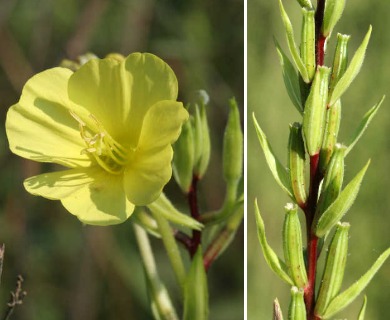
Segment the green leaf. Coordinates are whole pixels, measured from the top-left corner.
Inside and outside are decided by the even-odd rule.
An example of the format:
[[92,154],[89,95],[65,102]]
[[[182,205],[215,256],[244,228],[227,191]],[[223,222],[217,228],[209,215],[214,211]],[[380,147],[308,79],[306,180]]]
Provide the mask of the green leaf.
[[298,74],[289,59],[280,47],[275,38],[274,40],[276,48],[279,58],[282,69],[283,78],[287,92],[292,102],[297,110],[302,114],[303,112],[303,105],[302,105]]
[[363,41],[355,53],[354,57],[352,59],[350,64],[344,74],[338,82],[335,87],[332,94],[329,99],[329,106],[333,105],[344,93],[350,85],[360,71],[364,60],[365,54],[370,37],[372,29],[371,25]]
[[316,236],[320,238],[324,236],[343,216],[347,212],[354,202],[359,191],[362,180],[370,162],[369,160],[364,167],[349,183],[340,194],[337,198],[326,210],[321,216],[316,226],[315,231]]
[[170,221],[181,226],[190,228],[196,230],[201,230],[203,227],[203,225],[194,219],[189,216],[184,214],[177,210],[163,192],[158,199],[154,202],[148,205],[147,207],[156,214],[160,214],[165,218]]
[[257,226],[258,236],[259,241],[262,248],[263,254],[266,261],[271,270],[275,272],[280,278],[289,284],[293,286],[293,282],[288,274],[288,270],[286,264],[282,261],[268,244],[266,239],[264,223],[261,216],[259,208],[258,209],[257,198],[255,201],[255,213]]
[[390,254],[390,248],[388,248],[375,262],[371,268],[357,281],[347,289],[336,297],[331,301],[322,318],[324,319],[328,319],[344,308],[352,302],[365,288],[389,256]]
[[385,98],[385,96],[383,96],[381,100],[368,111],[364,116],[358,127],[347,145],[349,146],[346,150],[345,156],[349,153],[358,141],[365,131],[373,118],[380,107]]
[[366,308],[367,302],[367,296],[365,295],[364,297],[363,304],[361,308],[359,313],[358,320],[364,320]]
[[280,9],[282,17],[283,22],[285,27],[286,35],[289,49],[296,67],[300,73],[303,79],[306,83],[310,82],[307,70],[305,65],[300,57],[299,51],[294,39],[294,34],[292,25],[290,20],[284,8],[281,0],[279,0]]
[[208,295],[207,278],[203,262],[202,249],[199,247],[193,259],[187,278],[184,293],[184,311],[183,320],[204,320],[208,319]]
[[268,165],[275,179],[285,192],[292,198],[293,197],[289,175],[286,169],[275,156],[269,143],[267,138],[262,130],[259,125],[253,112],[253,119],[258,138],[262,148]]

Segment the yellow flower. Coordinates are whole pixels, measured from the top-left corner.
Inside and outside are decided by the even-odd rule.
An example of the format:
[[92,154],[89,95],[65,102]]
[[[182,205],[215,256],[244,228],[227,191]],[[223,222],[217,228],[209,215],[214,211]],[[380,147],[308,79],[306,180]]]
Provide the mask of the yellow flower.
[[182,123],[187,120],[188,114],[181,102],[177,102],[178,87],[176,76],[166,63],[152,54],[134,53],[122,61],[111,59],[93,59],[75,72],[62,68],[55,68],[44,71],[31,78],[25,85],[19,102],[9,109],[6,122],[6,129],[11,151],[18,155],[35,161],[57,163],[70,169],[38,175],[25,180],[24,185],[27,191],[32,194],[55,200],[60,200],[66,209],[86,224],[107,225],[123,222],[132,214],[135,205],[146,205],[158,198],[164,186],[170,179],[172,174],[171,163],[173,153],[171,145],[179,136]]

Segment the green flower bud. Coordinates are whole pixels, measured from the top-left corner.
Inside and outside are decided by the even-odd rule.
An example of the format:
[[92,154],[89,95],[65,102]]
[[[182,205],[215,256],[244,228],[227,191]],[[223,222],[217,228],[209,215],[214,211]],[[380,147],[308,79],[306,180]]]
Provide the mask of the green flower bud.
[[194,128],[195,151],[194,158],[194,174],[201,178],[204,174],[208,166],[210,157],[210,139],[209,130],[206,111],[206,104],[209,101],[207,93],[202,89],[199,93],[199,105],[195,103]]
[[297,207],[290,203],[285,206],[286,212],[283,229],[283,246],[286,264],[290,275],[295,285],[300,288],[304,288],[308,282],[304,260],[303,254],[302,237],[301,227],[298,215]]
[[306,310],[303,295],[304,293],[302,288],[298,288],[294,286],[291,290],[291,298],[289,308],[288,319],[293,320],[306,320]]
[[331,74],[329,86],[329,96],[331,96],[335,87],[337,83],[344,74],[347,68],[348,62],[348,43],[351,36],[347,35],[337,34],[337,42],[333,62],[332,72]]
[[315,215],[315,220],[319,218],[323,212],[325,212],[331,203],[339,196],[341,189],[343,181],[344,173],[344,158],[346,147],[341,145],[337,144],[328,166],[326,170],[325,176],[323,181],[321,194],[318,203]]
[[315,49],[315,20],[314,16],[316,11],[312,10],[302,9],[303,15],[302,29],[301,36],[301,44],[300,48],[301,56],[302,60],[306,67],[308,75],[310,82],[313,78],[315,73],[316,66]]
[[303,131],[307,150],[310,156],[318,154],[322,145],[326,114],[326,106],[328,94],[328,83],[330,68],[319,66],[316,72],[309,95],[306,101],[303,120]]
[[307,195],[305,179],[305,150],[304,143],[302,135],[302,127],[300,123],[295,123],[292,125],[290,125],[290,132],[288,149],[289,155],[288,160],[288,164],[293,194],[297,204],[301,207],[303,207],[307,199]]
[[325,129],[322,146],[320,153],[320,167],[322,172],[325,172],[337,141],[338,134],[340,125],[341,115],[341,101],[337,100],[335,104],[329,107],[326,112],[326,120]]
[[194,140],[193,129],[190,121],[187,121],[183,124],[181,133],[179,138],[173,146],[174,150],[173,163],[173,174],[176,181],[184,193],[188,193],[190,188],[193,176],[194,156]]
[[322,28],[321,30],[322,34],[325,38],[329,36],[339,19],[340,19],[345,6],[345,0],[326,0],[325,3],[324,16]]
[[348,253],[348,233],[350,226],[348,223],[338,223],[335,233],[331,242],[327,256],[324,273],[322,279],[318,297],[315,309],[315,314],[319,316],[323,315],[329,303],[338,293],[341,287]]
[[312,9],[313,7],[313,6],[310,0],[297,0],[301,7],[303,8]]
[[230,111],[227,125],[225,131],[224,135],[223,150],[223,172],[224,178],[227,183],[232,183],[236,184],[242,175],[243,163],[243,136],[241,128],[239,111],[235,100],[234,98],[230,100]]

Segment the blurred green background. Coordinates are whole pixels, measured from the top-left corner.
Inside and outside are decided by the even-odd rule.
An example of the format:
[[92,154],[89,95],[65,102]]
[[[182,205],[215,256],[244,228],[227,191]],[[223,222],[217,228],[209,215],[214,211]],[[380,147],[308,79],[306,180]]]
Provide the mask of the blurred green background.
[[[367,270],[378,256],[390,245],[390,199],[389,195],[390,185],[389,163],[390,151],[389,127],[390,121],[390,68],[389,61],[390,43],[388,35],[390,28],[390,3],[386,1],[372,0],[373,1],[356,0],[347,1],[343,16],[334,29],[338,32],[351,35],[350,44],[350,57],[359,45],[368,29],[369,24],[373,24],[373,32],[362,71],[343,97],[342,122],[339,137],[339,142],[347,142],[365,112],[385,94],[387,98],[365,134],[346,159],[346,172],[345,181],[349,181],[366,162],[371,157],[371,164],[365,177],[357,200],[343,220],[351,223],[348,261],[344,283],[344,288],[349,285]],[[287,47],[277,0],[248,0],[248,198],[248,319],[271,319],[273,298],[278,297],[286,315],[289,301],[289,287],[270,271],[266,264],[257,240],[253,208],[253,203],[256,196],[265,222],[266,231],[270,243],[278,253],[282,254],[281,231],[284,214],[284,205],[289,201],[271,176],[255,134],[250,115],[254,112],[280,160],[286,164],[287,158],[288,124],[301,119],[290,101],[284,86],[277,54],[273,42],[274,35],[287,53]],[[389,301],[390,293],[390,262],[387,262],[382,268],[365,291],[368,296],[366,319],[390,319]],[[299,39],[301,20],[300,8],[297,1],[283,1],[295,28],[296,39]],[[356,301],[341,313],[334,319],[356,319],[364,296],[360,296]],[[333,53],[335,34],[328,45],[328,64]]]
[[[197,0],[180,1],[172,0],[159,1],[155,0],[57,0],[0,1],[0,116],[3,124],[8,107],[17,102],[24,84],[33,74],[57,65],[65,58],[73,59],[89,50],[102,57],[111,52],[119,52],[125,55],[135,51],[152,52],[167,61],[175,71],[179,80],[180,100],[190,102],[196,89],[205,89],[210,95],[211,100],[208,111],[213,151],[211,162],[205,178],[200,184],[201,209],[208,210],[217,209],[223,201],[224,187],[221,171],[221,145],[228,112],[228,99],[234,96],[243,108],[243,48],[244,4],[242,0],[215,1]],[[47,320],[76,319],[151,319],[138,252],[134,241],[130,221],[118,226],[101,228],[82,225],[61,207],[60,203],[31,196],[24,191],[21,183],[26,177],[53,169],[50,165],[42,165],[19,158],[9,153],[3,125],[0,128],[0,242],[6,245],[5,261],[0,290],[0,314],[6,307],[10,290],[14,289],[17,275],[22,274],[25,279],[24,288],[28,293],[23,306],[17,308],[11,319]],[[242,228],[227,252],[213,265],[209,273],[211,319],[242,319],[244,305],[243,296],[243,233]],[[181,309],[179,293],[163,248],[158,241],[153,241],[161,276],[166,280],[175,302]],[[183,206],[185,200],[174,183],[170,183],[167,193]]]

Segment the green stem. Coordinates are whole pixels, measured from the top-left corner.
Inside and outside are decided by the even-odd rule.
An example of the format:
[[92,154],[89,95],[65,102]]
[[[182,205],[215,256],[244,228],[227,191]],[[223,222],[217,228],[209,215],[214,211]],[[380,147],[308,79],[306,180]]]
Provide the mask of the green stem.
[[164,285],[160,279],[158,274],[156,265],[154,257],[148,236],[145,230],[141,227],[136,224],[133,224],[134,229],[137,242],[139,249],[145,272],[147,281],[150,291],[151,299],[154,304],[155,309],[162,320],[177,320],[179,319],[173,306],[171,300],[167,291]]
[[152,212],[152,214],[157,223],[165,248],[169,258],[177,280],[183,292],[185,284],[186,275],[186,271],[180,253],[177,243],[174,236],[174,233],[167,220],[161,215]]

